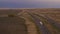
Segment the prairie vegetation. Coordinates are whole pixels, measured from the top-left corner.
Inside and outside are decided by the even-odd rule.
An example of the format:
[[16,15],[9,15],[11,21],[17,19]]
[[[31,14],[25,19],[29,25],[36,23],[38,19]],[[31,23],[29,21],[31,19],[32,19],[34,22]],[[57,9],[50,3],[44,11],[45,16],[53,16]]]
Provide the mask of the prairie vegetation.
[[[13,33],[13,34],[20,34],[21,32],[22,34],[26,34],[27,33],[27,30],[30,30],[28,31],[28,34],[34,34],[35,33],[35,34],[38,33],[38,34],[41,34],[41,31],[40,32],[38,26],[36,24],[33,17],[30,14],[32,14],[35,15],[36,18],[38,19],[39,18],[44,23],[44,26],[46,26],[48,29],[52,34],[60,34],[58,30],[53,24],[50,24],[50,22],[47,19],[46,20],[44,16],[46,16],[48,17],[57,23],[60,24],[60,8],[47,8],[46,9],[44,8],[44,9],[39,9],[39,8],[36,8],[36,9],[5,9],[5,10],[4,9],[0,9],[0,32],[3,33],[3,34],[6,33],[6,34],[9,34],[9,33],[12,34]],[[34,32],[32,32],[34,30]],[[31,13],[29,14],[29,13]],[[3,16],[1,17],[1,16]],[[33,26],[31,27],[31,26]],[[9,32],[7,33],[7,32]],[[25,32],[23,33],[23,32]],[[42,16],[43,16],[43,17]],[[11,18],[12,17],[12,18]],[[26,22],[27,22],[27,23]],[[59,29],[60,30],[60,29]],[[4,33],[3,33],[4,32]]]

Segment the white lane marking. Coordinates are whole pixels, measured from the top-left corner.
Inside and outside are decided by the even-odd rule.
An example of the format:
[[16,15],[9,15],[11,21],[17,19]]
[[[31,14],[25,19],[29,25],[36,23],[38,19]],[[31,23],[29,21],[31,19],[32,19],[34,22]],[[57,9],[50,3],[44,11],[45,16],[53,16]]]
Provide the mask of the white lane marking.
[[44,25],[42,24],[44,23],[40,22],[41,25]]

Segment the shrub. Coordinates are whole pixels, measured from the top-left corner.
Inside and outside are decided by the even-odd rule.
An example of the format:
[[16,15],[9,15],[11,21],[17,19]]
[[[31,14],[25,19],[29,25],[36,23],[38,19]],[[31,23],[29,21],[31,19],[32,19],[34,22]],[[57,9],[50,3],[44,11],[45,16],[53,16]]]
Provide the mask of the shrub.
[[13,14],[9,14],[8,17],[15,17],[15,15]]

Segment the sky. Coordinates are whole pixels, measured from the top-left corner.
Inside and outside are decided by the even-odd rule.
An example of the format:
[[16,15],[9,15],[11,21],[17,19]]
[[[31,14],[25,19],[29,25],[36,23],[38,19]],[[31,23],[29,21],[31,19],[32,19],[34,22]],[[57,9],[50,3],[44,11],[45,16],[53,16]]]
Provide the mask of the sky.
[[0,8],[60,8],[60,0],[0,0]]

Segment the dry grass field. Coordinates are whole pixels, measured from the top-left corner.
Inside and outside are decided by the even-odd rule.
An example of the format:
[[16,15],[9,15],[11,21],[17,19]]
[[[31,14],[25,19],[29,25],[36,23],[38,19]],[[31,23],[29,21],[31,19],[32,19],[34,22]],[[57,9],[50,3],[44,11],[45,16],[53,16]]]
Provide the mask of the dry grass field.
[[[0,9],[0,34],[60,34],[60,8],[44,8],[44,9],[39,9],[39,8],[36,8],[36,9]],[[42,22],[42,24],[40,22]],[[14,15],[14,16],[13,16]],[[13,17],[12,17],[13,16]]]

